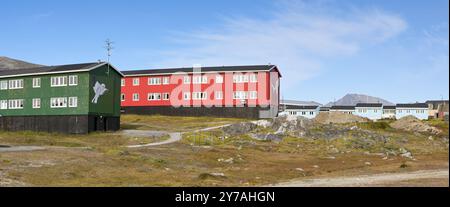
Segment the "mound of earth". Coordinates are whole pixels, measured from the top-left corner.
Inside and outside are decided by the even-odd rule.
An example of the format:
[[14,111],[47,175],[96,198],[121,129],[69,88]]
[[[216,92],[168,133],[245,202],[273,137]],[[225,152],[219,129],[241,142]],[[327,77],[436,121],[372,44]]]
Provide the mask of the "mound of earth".
[[443,132],[435,127],[431,126],[418,119],[413,116],[408,116],[400,119],[390,124],[391,127],[396,129],[408,131],[423,133],[437,134],[441,134],[439,133]]
[[320,113],[314,118],[314,122],[320,124],[340,123],[352,123],[365,122],[369,122],[370,120],[366,118],[358,116],[353,115],[351,114],[347,114],[339,112],[331,112],[327,113]]

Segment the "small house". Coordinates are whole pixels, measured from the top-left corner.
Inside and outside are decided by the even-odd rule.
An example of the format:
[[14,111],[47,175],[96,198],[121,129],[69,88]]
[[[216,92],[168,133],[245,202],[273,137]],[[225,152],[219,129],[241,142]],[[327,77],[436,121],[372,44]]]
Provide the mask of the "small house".
[[355,115],[367,118],[373,120],[378,120],[382,119],[383,109],[383,104],[379,103],[358,103],[355,108]]
[[429,115],[429,111],[428,113],[429,108],[428,104],[424,103],[415,103],[411,104],[397,104],[396,107],[396,118],[399,119],[400,119],[407,116],[413,116],[421,120],[427,120]]

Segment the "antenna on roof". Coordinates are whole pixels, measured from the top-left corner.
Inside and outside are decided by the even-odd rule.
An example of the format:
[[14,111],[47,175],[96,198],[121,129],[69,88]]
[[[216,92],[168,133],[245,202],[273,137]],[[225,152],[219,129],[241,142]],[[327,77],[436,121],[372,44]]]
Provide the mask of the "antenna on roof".
[[114,42],[110,41],[109,37],[108,39],[106,39],[105,43],[105,47],[104,47],[107,51],[107,58],[108,68],[107,73],[109,76],[110,66],[110,59],[112,51],[114,48],[113,46]]

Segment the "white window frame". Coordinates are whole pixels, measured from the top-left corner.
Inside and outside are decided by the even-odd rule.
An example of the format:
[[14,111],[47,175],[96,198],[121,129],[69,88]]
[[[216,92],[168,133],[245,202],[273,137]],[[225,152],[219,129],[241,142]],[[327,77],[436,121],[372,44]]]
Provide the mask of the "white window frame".
[[32,107],[33,109],[37,109],[41,108],[41,99],[39,98],[36,98],[32,99]]
[[14,80],[9,80],[9,89],[13,90],[16,89],[23,89],[24,85],[24,83],[23,79],[16,79]]
[[50,86],[53,87],[62,87],[67,86],[67,76],[53,76],[55,77],[51,77],[51,81],[49,82],[51,82]]
[[23,109],[24,107],[24,100],[22,99],[17,99],[13,100],[9,100],[8,103],[8,109]]
[[194,75],[193,78],[192,83],[195,84],[206,84],[208,83],[208,79],[207,76],[203,75],[204,76],[200,75]]
[[4,110],[8,109],[8,100],[0,100],[0,110]]
[[236,100],[244,100],[248,99],[248,93],[245,91],[237,91],[233,92],[233,99]]
[[189,76],[184,76],[183,79],[183,83],[186,84],[190,84],[191,82],[191,77]]
[[162,80],[162,84],[165,85],[169,85],[170,83],[170,77],[163,77]]
[[135,86],[139,86],[140,84],[140,78],[133,78],[132,83],[133,81],[132,85]]
[[5,81],[0,81],[0,90],[8,90],[8,81],[4,80]]
[[68,103],[67,102],[67,97],[55,97],[50,99],[50,108],[66,108]]
[[123,103],[126,99],[125,98],[125,94],[123,92],[121,95],[121,100]]
[[223,100],[223,91],[217,91],[213,92],[215,93],[215,99],[218,100]]
[[255,73],[248,75],[250,76],[249,79],[251,83],[257,83],[258,81],[258,79],[257,74],[253,74]]
[[224,82],[223,76],[221,75],[217,75],[215,80],[216,82],[216,83],[220,84]]
[[68,107],[71,108],[77,108],[78,106],[78,97],[69,97],[68,100]]
[[161,85],[161,78],[159,77],[152,77],[148,78],[148,85]]
[[249,91],[249,96],[248,94],[249,98],[249,99],[256,100],[258,97],[258,92],[256,91]]
[[140,97],[139,98],[139,93],[134,93],[133,92],[132,99],[134,102],[139,101]]
[[207,98],[207,92],[193,92],[192,95],[192,99],[195,100],[206,100]]
[[189,92],[184,92],[183,95],[183,99],[186,100],[191,100],[191,93]]
[[121,85],[122,87],[125,86],[125,79],[123,77],[121,80]]
[[68,85],[71,86],[77,86],[78,84],[78,75],[71,75],[69,76],[68,77]]
[[238,74],[234,74],[233,77],[233,82],[236,83],[248,83],[249,81],[249,77],[248,75]]
[[161,93],[148,93],[148,101],[156,101],[161,100]]
[[165,100],[170,100],[170,94],[168,93],[163,93],[162,95],[162,99]]
[[32,88],[40,88],[41,86],[41,78],[33,78],[32,81]]

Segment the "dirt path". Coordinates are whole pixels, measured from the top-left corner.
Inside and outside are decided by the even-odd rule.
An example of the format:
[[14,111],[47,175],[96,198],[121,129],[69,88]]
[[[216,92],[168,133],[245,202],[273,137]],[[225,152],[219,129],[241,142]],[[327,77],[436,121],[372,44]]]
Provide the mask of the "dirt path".
[[275,184],[270,187],[352,187],[373,186],[384,185],[382,184],[391,185],[403,181],[413,180],[428,179],[449,179],[449,169],[442,169],[440,170],[425,170],[412,172],[396,173],[387,173],[371,175],[367,175],[346,177],[323,178],[313,179],[295,180],[283,183]]
[[23,152],[30,151],[43,150],[47,149],[45,147],[33,146],[4,146],[0,147],[0,153],[3,152]]
[[[131,145],[126,147],[131,148],[135,148],[150,147],[164,145],[174,143],[180,141],[182,138],[182,134],[187,132],[180,133],[182,132],[175,132],[173,133],[169,133],[170,138],[166,140],[159,142],[141,145]],[[163,135],[167,133],[165,132],[156,131],[138,130],[125,130],[122,132],[128,135],[149,135],[147,136]],[[194,132],[199,132],[208,131],[228,126],[231,124],[226,124],[228,125],[224,125],[212,127],[191,131]]]

